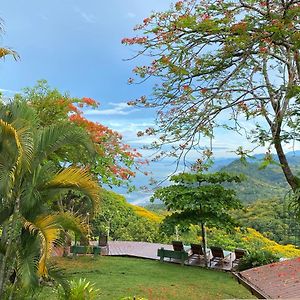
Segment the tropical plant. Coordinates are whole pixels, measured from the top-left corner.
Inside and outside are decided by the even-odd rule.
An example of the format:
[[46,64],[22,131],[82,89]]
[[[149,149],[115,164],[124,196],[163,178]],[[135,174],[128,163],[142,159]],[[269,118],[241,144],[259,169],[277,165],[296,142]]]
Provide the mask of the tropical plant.
[[244,257],[243,256],[239,262],[238,266],[238,270],[241,271],[252,268],[257,267],[264,265],[273,263],[279,261],[279,257],[269,251],[263,250],[256,250],[256,251],[246,254]]
[[171,177],[171,181],[176,183],[170,186],[164,187],[157,189],[151,199],[152,201],[156,198],[159,199],[166,205],[167,209],[172,211],[172,214],[166,217],[163,222],[163,227],[166,232],[173,233],[177,225],[183,226],[188,230],[191,224],[201,225],[202,242],[205,255],[207,246],[206,235],[206,226],[213,226],[225,228],[233,228],[234,222],[229,213],[230,209],[235,209],[241,207],[241,202],[237,199],[233,190],[224,188],[221,184],[225,182],[241,182],[240,176],[218,172],[209,174],[197,173],[182,173]]
[[71,280],[70,283],[70,293],[66,299],[66,297],[64,292],[60,287],[58,290],[58,299],[64,300],[92,300],[96,299],[97,295],[97,293],[99,290],[94,288],[94,284],[86,280],[86,278],[79,278],[79,280]]
[[[0,58],[4,58],[3,59],[7,56],[11,56],[16,60],[20,59],[19,58],[19,56],[17,52],[9,48],[1,47],[0,48]],[[0,33],[3,33],[4,29],[3,28],[3,22],[1,18],[0,19]]]
[[[19,289],[30,291],[34,289],[41,279],[54,278],[59,278],[58,273],[51,267],[46,265],[54,244],[59,242],[59,233],[64,228],[69,228],[78,232],[84,232],[84,226],[78,222],[78,218],[61,210],[53,211],[53,203],[59,204],[59,200],[70,189],[79,191],[87,196],[97,205],[100,191],[98,183],[92,178],[87,169],[81,167],[71,166],[63,168],[52,162],[49,157],[67,145],[80,145],[92,154],[94,150],[92,143],[84,131],[77,127],[70,124],[64,124],[54,125],[42,128],[38,126],[38,118],[36,112],[24,101],[14,101],[9,103],[0,103],[0,194],[1,198],[0,209],[0,223],[2,230],[0,248],[0,298],[7,296],[16,299]],[[8,290],[11,295],[6,295]]]

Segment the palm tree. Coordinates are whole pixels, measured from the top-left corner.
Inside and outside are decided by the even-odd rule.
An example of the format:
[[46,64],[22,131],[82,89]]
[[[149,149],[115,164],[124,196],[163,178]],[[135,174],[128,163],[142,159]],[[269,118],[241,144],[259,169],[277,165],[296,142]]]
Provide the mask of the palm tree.
[[94,155],[94,147],[88,136],[82,129],[70,124],[60,124],[42,128],[39,124],[39,120],[29,103],[16,100],[8,104],[0,103],[0,225],[2,230],[0,246],[0,298],[7,294],[9,289],[10,298],[15,297],[18,288],[28,291],[38,284],[40,278],[55,276],[56,270],[46,265],[52,250],[53,243],[58,241],[62,229],[67,228],[83,233],[84,229],[78,217],[60,210],[53,211],[53,203],[57,203],[70,190],[80,191],[90,199],[96,207],[99,199],[100,188],[97,181],[92,178],[87,169],[82,166],[70,166],[63,168],[49,159],[57,151],[68,146],[82,146],[90,155]]
[[[5,58],[7,56],[11,56],[16,60],[20,59],[19,58],[19,56],[17,52],[9,48],[0,47],[0,58]],[[0,33],[3,33],[4,32],[3,25],[2,26],[3,22],[1,18],[0,19]]]

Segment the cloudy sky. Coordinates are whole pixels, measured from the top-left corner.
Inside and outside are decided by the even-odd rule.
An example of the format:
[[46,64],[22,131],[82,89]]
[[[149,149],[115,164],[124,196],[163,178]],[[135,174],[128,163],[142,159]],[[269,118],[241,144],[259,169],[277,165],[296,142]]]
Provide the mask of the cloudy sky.
[[[109,1],[89,0],[62,0],[42,1],[33,0],[27,1],[19,1],[4,1],[0,8],[0,16],[4,22],[5,34],[1,38],[1,46],[10,47],[19,53],[21,60],[16,62],[9,58],[0,62],[0,89],[7,95],[11,95],[25,87],[32,86],[40,79],[46,79],[51,87],[56,87],[62,92],[66,91],[75,97],[90,97],[100,101],[101,105],[99,110],[87,112],[87,118],[104,124],[122,133],[125,141],[135,147],[139,148],[148,141],[136,138],[136,131],[151,126],[154,119],[154,114],[126,106],[127,101],[151,92],[150,84],[140,85],[127,85],[127,79],[132,76],[131,71],[138,62],[125,61],[134,54],[133,49],[121,44],[121,38],[133,36],[133,27],[144,19],[153,11],[159,11],[167,9],[172,1],[166,0],[113,0]],[[245,139],[237,135],[229,135],[222,131],[216,132],[215,153],[218,157],[225,157],[232,156],[231,150],[236,149],[237,145],[246,145]],[[168,161],[162,164],[157,164],[150,167],[157,176],[163,177],[171,172],[174,167],[173,161]],[[131,201],[139,201],[150,196],[139,193],[128,196]],[[136,184],[145,183],[145,179],[139,177]]]

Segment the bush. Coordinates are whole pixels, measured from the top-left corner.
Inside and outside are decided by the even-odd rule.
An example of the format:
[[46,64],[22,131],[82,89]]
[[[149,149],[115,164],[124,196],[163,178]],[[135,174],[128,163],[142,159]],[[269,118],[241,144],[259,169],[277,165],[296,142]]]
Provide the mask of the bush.
[[261,251],[255,251],[248,254],[243,257],[240,261],[238,265],[238,270],[241,271],[252,268],[272,263],[279,261],[279,257],[272,253],[272,252],[264,250],[259,250]]
[[62,289],[58,289],[58,299],[65,300],[92,300],[96,299],[97,294],[98,290],[94,288],[94,284],[91,283],[84,278],[84,279],[80,278],[79,280],[71,280],[70,283],[70,294],[66,297],[63,290]]

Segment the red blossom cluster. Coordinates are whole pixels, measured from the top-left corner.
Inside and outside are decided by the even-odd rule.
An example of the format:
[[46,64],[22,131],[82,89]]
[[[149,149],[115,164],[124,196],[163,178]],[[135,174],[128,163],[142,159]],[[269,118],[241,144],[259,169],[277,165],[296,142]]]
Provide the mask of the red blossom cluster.
[[210,19],[210,18],[209,14],[206,13],[202,15],[202,20],[206,20]]
[[141,154],[136,149],[132,149],[129,145],[122,143],[122,136],[118,133],[99,123],[88,120],[83,116],[83,112],[79,108],[86,106],[95,108],[99,106],[99,104],[95,99],[84,97],[81,99],[66,98],[60,99],[56,102],[69,116],[70,121],[85,129],[90,135],[99,155],[105,157],[110,157],[114,163],[107,165],[108,170],[117,177],[123,180],[127,180],[130,176],[134,176],[136,174],[128,168],[123,166],[122,162],[122,158],[126,160],[134,160],[141,157]]
[[135,37],[131,38],[123,38],[121,41],[122,44],[132,45],[135,44],[145,44],[147,42],[148,38],[146,37]]
[[97,101],[91,98],[83,97],[82,100],[82,102],[89,106],[97,107],[98,105]]
[[183,1],[179,1],[175,3],[175,7],[177,11],[178,9],[178,11],[182,8],[183,4]]
[[231,30],[232,32],[245,31],[247,30],[248,23],[244,21],[241,21],[237,23],[232,25]]

